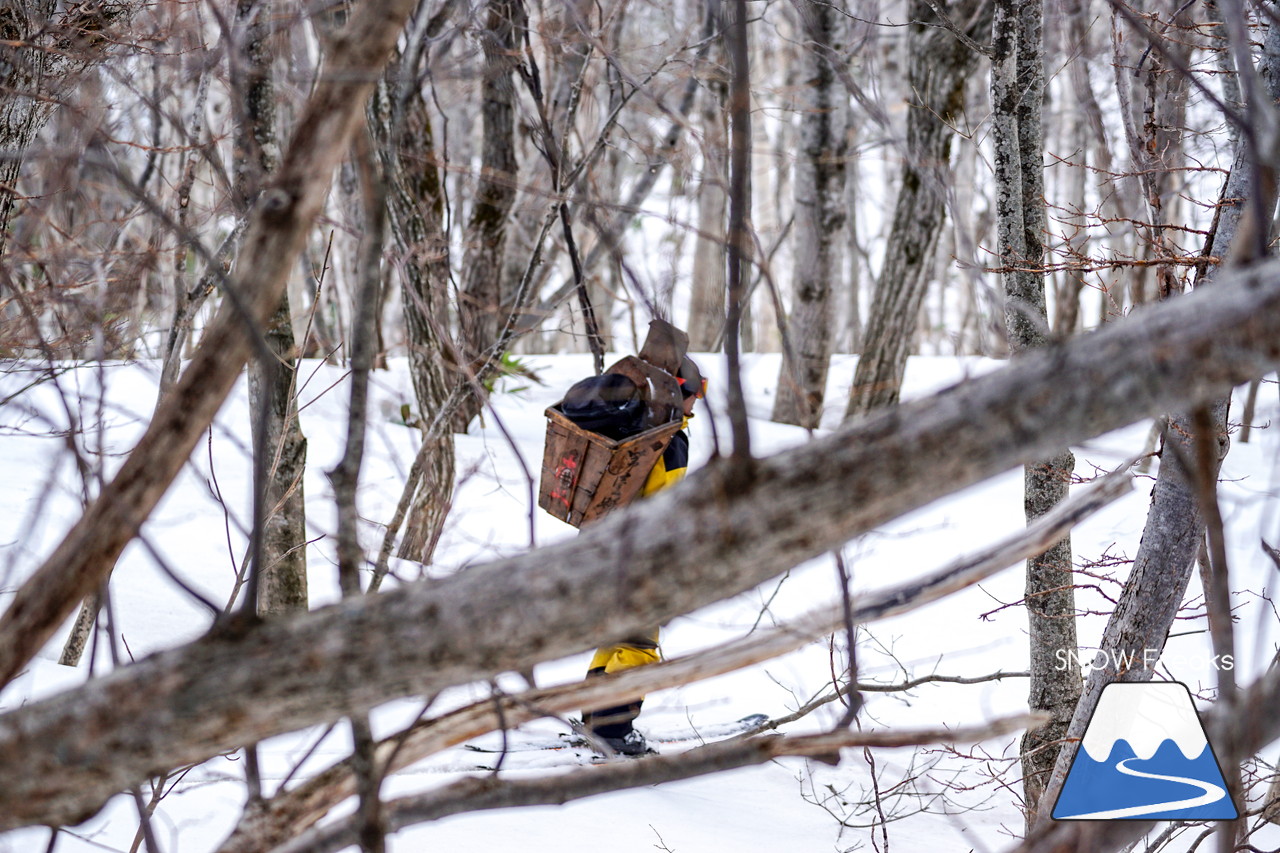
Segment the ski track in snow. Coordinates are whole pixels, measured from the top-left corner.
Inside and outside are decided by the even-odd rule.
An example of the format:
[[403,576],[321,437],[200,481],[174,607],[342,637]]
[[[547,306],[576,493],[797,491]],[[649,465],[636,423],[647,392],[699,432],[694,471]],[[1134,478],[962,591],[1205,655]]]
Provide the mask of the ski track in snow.
[[1218,785],[1191,778],[1149,773],[1128,767],[1128,762],[1141,759],[1134,757],[1116,763],[1116,769],[1123,774],[1136,777],[1181,783],[1200,788],[1204,793],[1199,796],[1181,800],[1074,815],[1064,818],[1070,820],[1106,820],[1130,818],[1169,811],[1194,808],[1217,802],[1226,796],[1226,791]]

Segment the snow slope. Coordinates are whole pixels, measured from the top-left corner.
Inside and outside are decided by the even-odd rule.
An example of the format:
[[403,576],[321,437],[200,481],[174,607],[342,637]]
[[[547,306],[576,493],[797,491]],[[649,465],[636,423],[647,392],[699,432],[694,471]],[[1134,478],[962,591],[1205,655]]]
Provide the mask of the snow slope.
[[[850,751],[839,768],[793,760],[552,807],[463,814],[395,834],[391,850],[655,851],[854,850],[889,844],[897,851],[1002,850],[1022,831],[1016,791],[1016,737],[949,750]],[[78,443],[89,482],[110,474],[140,433],[154,403],[156,367],[143,363],[70,368],[53,382],[26,387],[38,374],[11,368],[0,380],[0,463],[9,487],[0,491],[0,605],[58,541],[80,507],[85,487],[60,435],[71,417],[85,426]],[[182,476],[117,567],[112,584],[118,631],[133,658],[194,639],[209,624],[209,610],[174,584],[172,573],[215,605],[225,603],[244,552],[248,506],[247,405],[242,381]],[[541,412],[573,381],[590,372],[589,356],[529,356],[542,385],[508,381],[490,414],[457,442],[459,482],[456,506],[434,566],[394,565],[400,581],[440,576],[574,534],[572,529],[529,506],[545,428]],[[926,609],[870,626],[859,638],[861,679],[889,684],[931,674],[973,676],[1026,669],[1025,624],[1017,569]],[[1011,471],[861,537],[846,548],[856,590],[873,589],[930,571],[1022,527],[1021,474]],[[1239,589],[1238,674],[1246,682],[1268,664],[1279,637],[1276,613],[1263,596],[1274,593],[1277,575],[1257,549],[1258,536],[1280,541],[1280,479],[1275,428],[1231,449],[1224,471],[1224,508],[1232,541],[1233,588]],[[821,642],[756,668],[650,696],[639,727],[663,730],[719,723],[756,712],[782,716],[826,689],[833,675],[830,649]],[[303,428],[309,442],[307,494],[312,606],[337,599],[331,491],[324,472],[338,461],[345,432],[346,387],[341,369],[309,362],[303,370]],[[797,568],[757,590],[675,621],[663,631],[666,654],[681,654],[772,625],[830,599],[837,588],[833,564],[826,558]],[[403,361],[376,375],[370,438],[360,494],[364,546],[376,550],[416,448],[414,432],[396,421],[412,394]],[[234,758],[210,761],[179,781],[157,810],[156,827],[164,851],[214,850],[240,814],[242,765]],[[907,693],[867,693],[864,727],[962,725],[1025,710],[1026,680],[1017,677],[971,685],[925,684]],[[1134,493],[1076,531],[1076,559],[1133,556],[1145,515],[1149,489],[1140,482]],[[745,374],[756,452],[769,453],[808,439],[804,430],[768,422],[779,358],[749,355]],[[105,646],[76,670],[58,666],[59,636],[21,679],[0,694],[3,710],[70,687],[111,664]],[[312,747],[301,776],[345,755],[346,734],[337,730],[315,747],[320,732],[295,733],[263,744],[264,775],[277,784]],[[60,851],[128,850],[138,824],[132,804],[118,797],[100,816],[60,837]],[[1196,692],[1213,688],[1201,614],[1181,625],[1165,656],[1171,672]],[[428,789],[475,772],[476,754],[451,749],[388,781],[387,797]],[[914,358],[907,374],[907,396],[917,396],[999,366],[996,361]],[[1089,476],[1143,450],[1150,429],[1144,423],[1077,448],[1078,473]],[[704,413],[692,422],[693,465],[705,460],[728,425]],[[837,356],[832,369],[827,427],[837,423],[855,360]],[[418,715],[420,703],[402,699],[374,714],[376,734],[390,734]],[[580,679],[589,652],[539,667],[536,679],[544,685]],[[557,771],[555,753],[528,753],[504,772],[521,779]],[[47,829],[0,834],[0,851],[44,850]],[[1118,582],[1087,579],[1081,606],[1103,614]],[[699,360],[711,382],[711,409],[723,412],[723,362],[707,355]],[[792,733],[819,729],[838,718],[840,709],[829,706],[785,729]],[[483,698],[484,688],[466,686],[439,698],[432,712]],[[1276,385],[1265,385],[1256,424],[1277,416]],[[1105,615],[1081,620],[1081,644],[1096,644]],[[558,731],[560,724],[544,720],[529,730]]]

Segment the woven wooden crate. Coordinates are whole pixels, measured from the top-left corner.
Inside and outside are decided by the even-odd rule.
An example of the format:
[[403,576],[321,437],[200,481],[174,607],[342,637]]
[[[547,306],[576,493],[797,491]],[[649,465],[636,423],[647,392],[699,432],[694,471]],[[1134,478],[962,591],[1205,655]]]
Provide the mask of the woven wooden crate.
[[556,406],[546,409],[548,424],[541,477],[539,507],[576,528],[629,503],[638,496],[653,466],[682,425],[682,418],[619,441],[583,429],[567,418]]

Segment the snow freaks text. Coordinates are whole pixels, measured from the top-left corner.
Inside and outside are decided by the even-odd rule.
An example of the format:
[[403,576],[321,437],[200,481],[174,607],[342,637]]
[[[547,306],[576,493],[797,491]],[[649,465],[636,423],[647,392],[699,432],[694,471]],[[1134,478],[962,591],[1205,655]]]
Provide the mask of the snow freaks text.
[[1097,670],[1123,672],[1139,668],[1152,669],[1159,663],[1163,662],[1168,666],[1191,665],[1208,663],[1214,670],[1229,671],[1234,670],[1234,657],[1229,654],[1203,656],[1171,656],[1162,654],[1162,650],[1149,648],[1140,650],[1098,650],[1094,651],[1058,649],[1055,653],[1055,670],[1064,671],[1071,667],[1073,659],[1084,672]]

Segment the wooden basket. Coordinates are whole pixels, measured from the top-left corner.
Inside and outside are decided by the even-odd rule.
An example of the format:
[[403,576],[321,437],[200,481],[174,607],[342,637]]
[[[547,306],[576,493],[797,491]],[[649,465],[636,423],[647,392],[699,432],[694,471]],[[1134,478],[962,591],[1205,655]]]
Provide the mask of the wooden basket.
[[619,441],[582,429],[568,418],[555,405],[545,411],[548,421],[538,506],[576,528],[629,503],[639,495],[653,466],[682,425],[683,419],[678,417],[667,423]]

